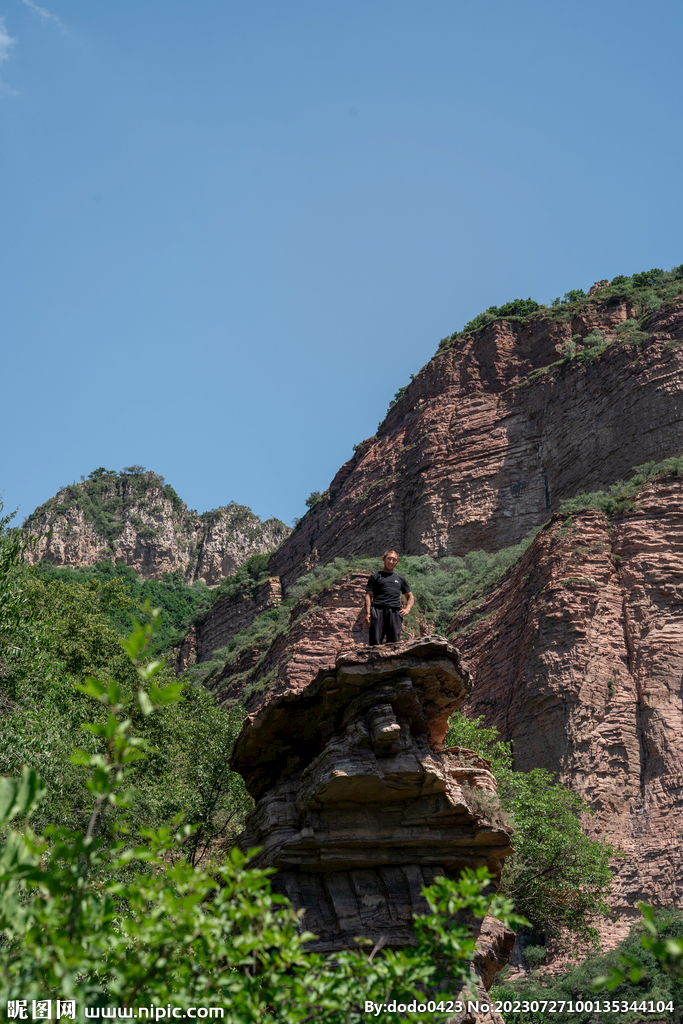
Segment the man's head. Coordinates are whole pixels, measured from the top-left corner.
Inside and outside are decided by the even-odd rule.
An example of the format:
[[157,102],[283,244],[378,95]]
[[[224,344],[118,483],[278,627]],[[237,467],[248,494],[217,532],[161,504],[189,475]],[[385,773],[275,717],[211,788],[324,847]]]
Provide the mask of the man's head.
[[399,560],[399,555],[394,549],[388,549],[383,556],[384,567],[387,572],[393,572]]

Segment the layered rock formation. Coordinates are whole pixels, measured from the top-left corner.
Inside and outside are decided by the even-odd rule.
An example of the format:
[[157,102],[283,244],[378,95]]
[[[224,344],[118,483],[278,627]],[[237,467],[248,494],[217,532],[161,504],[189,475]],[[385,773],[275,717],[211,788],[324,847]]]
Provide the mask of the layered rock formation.
[[[354,553],[377,553],[390,544],[406,554],[452,555],[478,549],[491,551],[517,543],[534,527],[541,525],[566,497],[605,486],[629,474],[633,466],[683,450],[683,348],[683,299],[663,307],[647,321],[648,338],[632,345],[617,329],[633,312],[627,301],[602,300],[599,293],[570,320],[561,323],[545,312],[522,320],[497,320],[488,327],[460,337],[425,366],[390,411],[375,437],[364,442],[336,475],[325,498],[309,512],[271,560],[271,570],[288,586],[307,566]],[[576,336],[587,337],[598,329],[612,345],[594,359],[560,361],[560,350]]]
[[[244,848],[262,847],[256,862],[277,868],[273,885],[305,912],[304,926],[318,935],[314,947],[326,952],[353,945],[358,935],[396,947],[412,943],[412,914],[427,911],[421,888],[440,875],[457,875],[464,867],[484,865],[499,879],[502,859],[510,853],[510,829],[497,817],[495,785],[488,761],[460,748],[441,749],[450,716],[470,691],[469,675],[454,647],[440,637],[381,647],[348,649],[337,658],[334,669],[321,671],[307,687],[280,694],[246,720],[230,761],[257,802],[240,842]],[[495,942],[481,956],[491,972],[496,962]]]
[[596,815],[584,823],[588,832],[611,841],[627,855],[614,861],[615,881],[612,903],[622,920],[609,937],[613,942],[627,931],[639,901],[683,907],[683,690],[683,481],[675,477],[646,483],[631,510],[609,522],[601,511],[592,508],[565,518],[554,516],[520,561],[485,599],[454,619],[451,628],[478,681],[470,707],[513,742],[517,769],[547,768],[582,795]]
[[248,508],[234,504],[201,515],[189,510],[162,478],[146,471],[115,473],[102,470],[62,490],[29,517],[23,527],[24,532],[38,541],[24,553],[26,560],[36,563],[43,559],[58,565],[90,565],[102,559],[121,560],[145,578],[160,577],[167,572],[181,571],[187,581],[203,580],[210,586],[216,585],[224,576],[232,574],[252,555],[266,553],[276,547],[292,531],[277,519],[271,519],[263,523]]

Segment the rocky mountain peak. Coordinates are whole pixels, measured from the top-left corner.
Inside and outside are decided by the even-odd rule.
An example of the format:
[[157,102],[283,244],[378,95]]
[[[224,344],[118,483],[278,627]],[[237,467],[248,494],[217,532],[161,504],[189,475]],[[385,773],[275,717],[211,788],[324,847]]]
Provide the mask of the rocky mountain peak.
[[291,530],[276,518],[263,522],[247,507],[234,502],[202,514],[189,509],[163,477],[140,466],[130,466],[119,472],[100,467],[81,480],[63,488],[27,518],[21,529],[37,541],[26,553],[27,560],[36,563],[44,559],[56,565],[90,565],[104,559],[125,562],[144,578],[159,577],[165,573],[180,570],[188,581],[203,580],[212,587],[224,577],[232,574],[253,555],[265,553],[278,546]]

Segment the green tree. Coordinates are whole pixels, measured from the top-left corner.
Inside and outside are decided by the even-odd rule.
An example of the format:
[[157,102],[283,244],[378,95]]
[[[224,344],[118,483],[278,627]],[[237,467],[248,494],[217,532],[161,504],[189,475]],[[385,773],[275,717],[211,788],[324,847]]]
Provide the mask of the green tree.
[[551,773],[543,769],[521,772],[513,770],[510,744],[501,740],[496,728],[485,728],[483,715],[471,720],[459,712],[452,717],[445,743],[473,749],[492,761],[492,770],[497,780],[500,806],[510,814],[514,830],[514,855],[505,861],[500,891],[512,899],[517,911],[529,919],[537,933],[559,935],[563,928],[594,942],[597,934],[591,921],[596,917],[609,914],[607,899],[612,878],[608,863],[617,851],[610,845],[588,837],[582,832],[580,820],[591,813],[580,797],[567,787],[557,783]]
[[[0,774],[17,775],[24,764],[37,771],[46,782],[48,794],[33,815],[39,829],[59,823],[73,828],[84,827],[90,812],[85,768],[69,761],[74,739],[92,716],[90,701],[75,689],[91,675],[118,686],[126,698],[131,700],[137,688],[136,670],[121,644],[120,629],[136,606],[127,584],[108,562],[108,574],[67,579],[20,563],[22,540],[7,530],[6,518],[0,544]],[[144,827],[158,828],[181,815],[184,821],[198,828],[192,839],[194,859],[218,856],[240,830],[251,804],[241,777],[228,770],[226,756],[242,723],[239,711],[220,708],[202,686],[186,686],[179,701],[159,709],[155,716],[141,719],[135,726],[149,745],[146,758],[135,765],[132,778],[139,792],[134,808],[127,812],[127,828],[139,831]],[[117,812],[106,817],[103,828],[113,828],[121,815]],[[163,664],[159,670],[165,683],[174,680],[170,669]],[[87,738],[89,752],[99,750],[96,736]],[[159,618],[157,614],[152,644],[157,643]],[[143,620],[150,622],[150,613],[143,613]]]

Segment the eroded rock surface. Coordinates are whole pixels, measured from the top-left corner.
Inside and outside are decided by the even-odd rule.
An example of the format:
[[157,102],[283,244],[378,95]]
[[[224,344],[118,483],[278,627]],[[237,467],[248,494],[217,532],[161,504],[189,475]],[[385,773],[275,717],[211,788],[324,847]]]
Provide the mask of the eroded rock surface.
[[554,517],[518,563],[484,601],[453,619],[458,644],[477,678],[471,709],[513,742],[516,768],[546,767],[583,796],[596,815],[585,822],[586,831],[615,843],[627,855],[614,861],[615,885],[611,901],[622,922],[604,929],[606,944],[614,945],[638,915],[637,902],[683,906],[683,689],[683,482],[678,477],[652,481],[643,487],[632,509],[610,521],[596,508],[566,518]]
[[235,662],[231,662],[212,684],[212,690],[220,701],[243,700],[245,693],[252,694],[248,699],[249,710],[253,710],[267,700],[285,692],[304,689],[321,669],[332,669],[340,652],[351,644],[365,645],[368,641],[368,631],[362,623],[362,610],[368,572],[352,573],[316,594],[298,601],[291,610],[286,634],[275,637],[266,647],[246,648]]
[[428,637],[413,642],[343,651],[332,670],[322,670],[306,688],[282,693],[248,718],[236,743],[231,762],[257,801],[241,841],[244,848],[262,847],[258,862],[276,868],[275,886],[306,912],[304,926],[318,936],[315,948],[332,951],[352,944],[358,935],[400,947],[412,941],[412,913],[426,911],[421,889],[439,875],[455,875],[468,866],[485,865],[499,879],[502,859],[510,853],[510,830],[498,818],[495,784],[488,761],[460,748],[441,749],[449,717],[470,691],[470,678],[455,648],[442,638]]
[[266,580],[255,588],[253,593],[232,599],[220,598],[212,605],[205,619],[196,629],[196,661],[201,662],[209,660],[215,651],[227,645],[236,634],[249,626],[257,615],[269,609],[278,607],[281,601],[281,588],[279,578],[274,577]]

